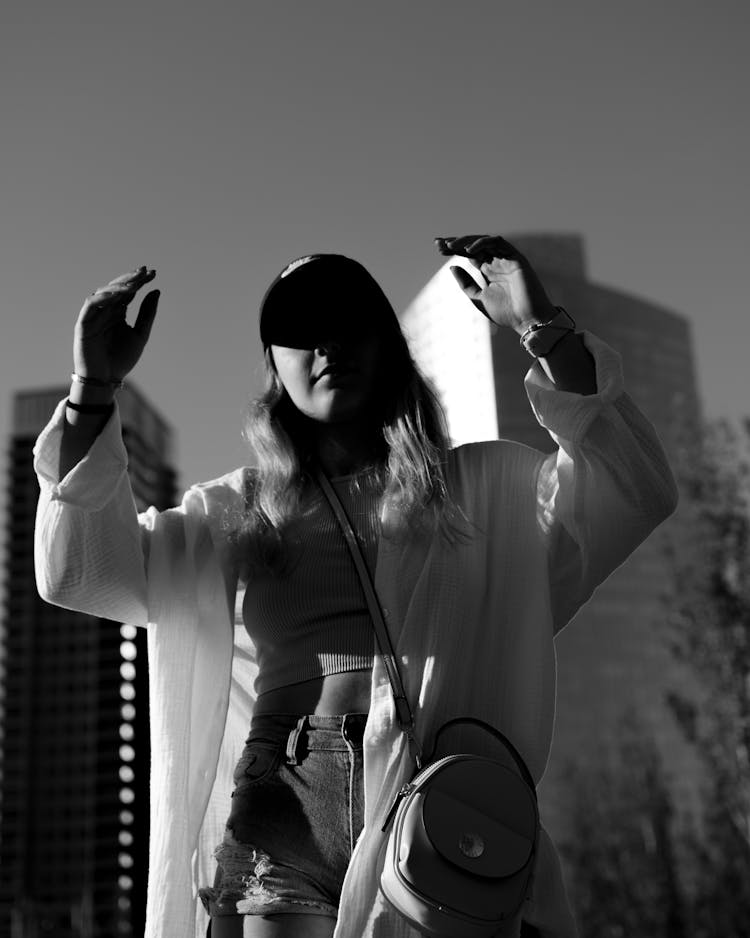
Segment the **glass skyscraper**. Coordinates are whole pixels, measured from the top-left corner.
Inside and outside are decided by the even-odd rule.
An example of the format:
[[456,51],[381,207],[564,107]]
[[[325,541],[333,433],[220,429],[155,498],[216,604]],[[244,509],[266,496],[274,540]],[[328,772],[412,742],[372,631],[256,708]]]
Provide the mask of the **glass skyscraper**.
[[[145,630],[65,610],[43,602],[36,591],[33,558],[33,528],[39,487],[32,466],[32,445],[68,388],[59,387],[16,393],[9,455],[6,536],[6,591],[2,637],[2,777],[0,781],[0,935],[4,938],[92,938],[141,937],[144,928],[148,861],[150,753],[148,711],[148,681]],[[124,440],[129,456],[129,472],[138,509],[173,506],[176,491],[171,428],[130,383],[118,393]]]

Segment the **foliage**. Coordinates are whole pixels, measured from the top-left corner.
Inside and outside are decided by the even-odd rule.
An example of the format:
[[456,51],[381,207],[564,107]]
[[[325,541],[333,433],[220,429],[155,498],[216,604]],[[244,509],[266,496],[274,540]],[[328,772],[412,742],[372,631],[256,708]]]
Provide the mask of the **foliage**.
[[684,504],[680,523],[675,527],[670,556],[674,582],[668,617],[671,651],[692,675],[699,691],[695,696],[672,690],[666,700],[686,738],[693,744],[706,770],[702,823],[690,846],[697,891],[691,935],[747,936],[750,917],[750,420],[738,427],[721,420],[705,427],[697,452],[676,467]]
[[560,847],[573,875],[571,896],[582,938],[625,938],[636,934],[641,938],[682,938],[686,935],[683,891],[679,881],[673,804],[656,745],[645,725],[633,710],[623,715],[618,727],[616,743],[594,770],[570,766],[567,772],[569,790],[572,794],[571,813],[572,837]]
[[738,427],[722,420],[705,426],[672,460],[681,494],[680,508],[670,523],[665,556],[668,575],[662,623],[666,617],[669,646],[688,680],[678,688],[670,688],[665,695],[667,707],[704,767],[700,818],[676,817],[671,782],[664,774],[654,740],[635,714],[626,715],[608,762],[593,772],[569,771],[572,837],[562,848],[573,876],[571,893],[583,938],[610,938],[638,933],[639,938],[743,938],[750,934],[750,419]]

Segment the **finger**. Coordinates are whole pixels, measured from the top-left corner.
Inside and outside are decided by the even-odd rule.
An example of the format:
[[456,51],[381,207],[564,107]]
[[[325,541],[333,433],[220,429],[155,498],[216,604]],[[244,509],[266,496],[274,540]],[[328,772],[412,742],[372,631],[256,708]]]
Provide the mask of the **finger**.
[[481,268],[481,265],[492,259],[493,255],[493,248],[491,239],[487,236],[481,236],[464,246],[464,254],[475,267]]
[[91,296],[97,300],[101,297],[109,298],[116,297],[127,304],[133,299],[137,290],[152,280],[156,274],[155,269],[148,272],[144,270],[133,274],[127,274],[115,279],[105,286],[97,288]]
[[455,240],[455,236],[446,236],[444,237],[435,237],[434,240],[439,252],[444,255],[449,255],[452,253],[448,247],[448,243]]
[[[488,242],[489,236],[483,235],[468,235],[452,239],[446,243],[447,251],[444,253],[465,257],[475,268],[479,269],[482,263],[488,259],[491,255],[481,249],[481,245]],[[478,249],[473,246],[480,245]]]
[[134,331],[140,334],[146,342],[149,338],[157,310],[160,294],[160,290],[152,290],[144,298],[140,306],[136,320],[133,326]]
[[134,293],[131,289],[125,288],[115,288],[103,287],[96,290],[87,298],[87,302],[91,305],[99,307],[112,304],[119,305],[127,305],[133,297]]
[[144,264],[142,266],[131,270],[113,279],[111,282],[120,282],[131,279],[138,276],[146,274],[148,268]]
[[109,285],[121,285],[121,284],[141,286],[150,281],[155,277],[156,273],[154,269],[149,269],[143,267],[119,276],[111,281]]
[[517,248],[507,240],[498,235],[488,236],[483,244],[476,246],[478,250],[488,252],[490,256],[521,260],[523,256]]
[[475,234],[445,239],[446,246],[449,253],[464,256],[469,256],[465,248],[477,239],[485,236]]
[[519,259],[519,254],[511,244],[500,236],[480,236],[473,242],[466,246],[467,253],[483,261],[487,261],[494,258]]
[[110,283],[96,288],[91,295],[116,294],[131,292],[133,292],[133,285],[123,283],[121,284],[116,284]]
[[451,266],[450,270],[457,284],[473,304],[484,314],[484,307],[479,298],[481,296],[482,290],[467,271],[459,267]]
[[487,253],[497,246],[497,240],[491,236],[487,235],[481,235],[465,245],[465,249],[468,254]]

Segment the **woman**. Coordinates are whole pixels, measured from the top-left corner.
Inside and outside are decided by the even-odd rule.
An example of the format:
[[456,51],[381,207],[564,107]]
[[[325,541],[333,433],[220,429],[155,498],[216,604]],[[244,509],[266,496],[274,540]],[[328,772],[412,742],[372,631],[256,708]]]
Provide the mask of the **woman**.
[[[316,465],[332,479],[354,519],[385,612],[424,749],[439,725],[454,716],[474,715],[500,728],[518,747],[538,783],[551,743],[555,683],[553,639],[596,588],[676,506],[676,487],[657,435],[623,389],[619,356],[590,333],[575,334],[566,313],[553,306],[528,260],[500,236],[437,239],[440,252],[467,257],[482,276],[482,287],[463,268],[453,268],[457,282],[478,309],[498,325],[514,329],[536,361],[524,380],[534,413],[559,446],[551,456],[506,440],[449,448],[437,403],[413,364],[392,309],[379,287],[361,265],[339,255],[314,255],[292,262],[273,282],[263,301],[260,326],[269,372],[269,388],[252,413],[248,434],[259,464],[190,489],[177,509],[135,513],[113,391],[143,352],[155,315],[159,291],[148,293],[132,328],[124,321],[127,304],[156,273],[143,268],[113,280],[85,302],[75,329],[75,381],[34,448],[41,489],[36,538],[37,583],[42,597],[59,605],[148,627],[152,750],[152,810],[146,938],[205,935],[209,912],[212,938],[416,936],[378,894],[382,822],[399,788],[413,773],[411,754],[397,723],[388,679],[345,544],[313,480]],[[549,937],[575,935],[553,844],[542,831],[525,922]]]

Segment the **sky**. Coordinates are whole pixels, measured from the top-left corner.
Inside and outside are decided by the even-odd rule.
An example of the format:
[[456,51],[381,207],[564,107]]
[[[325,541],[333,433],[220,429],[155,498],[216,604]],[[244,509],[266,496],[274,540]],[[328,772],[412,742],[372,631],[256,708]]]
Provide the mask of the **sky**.
[[0,437],[8,441],[13,391],[69,382],[74,321],[87,294],[141,263],[156,268],[161,300],[151,339],[131,378],[175,428],[180,487],[215,477],[251,460],[241,436],[243,408],[262,389],[262,358],[257,333],[258,304],[270,280],[293,257],[316,251],[345,252],[366,264],[401,311],[442,264],[432,238],[465,233],[577,233],[584,237],[590,280],[649,299],[685,316],[692,325],[700,386],[708,416],[750,415],[747,358],[750,336],[746,285],[750,196],[748,5],[743,2],[503,2],[377,1],[147,3],[67,2],[4,2],[0,8],[0,200]]

